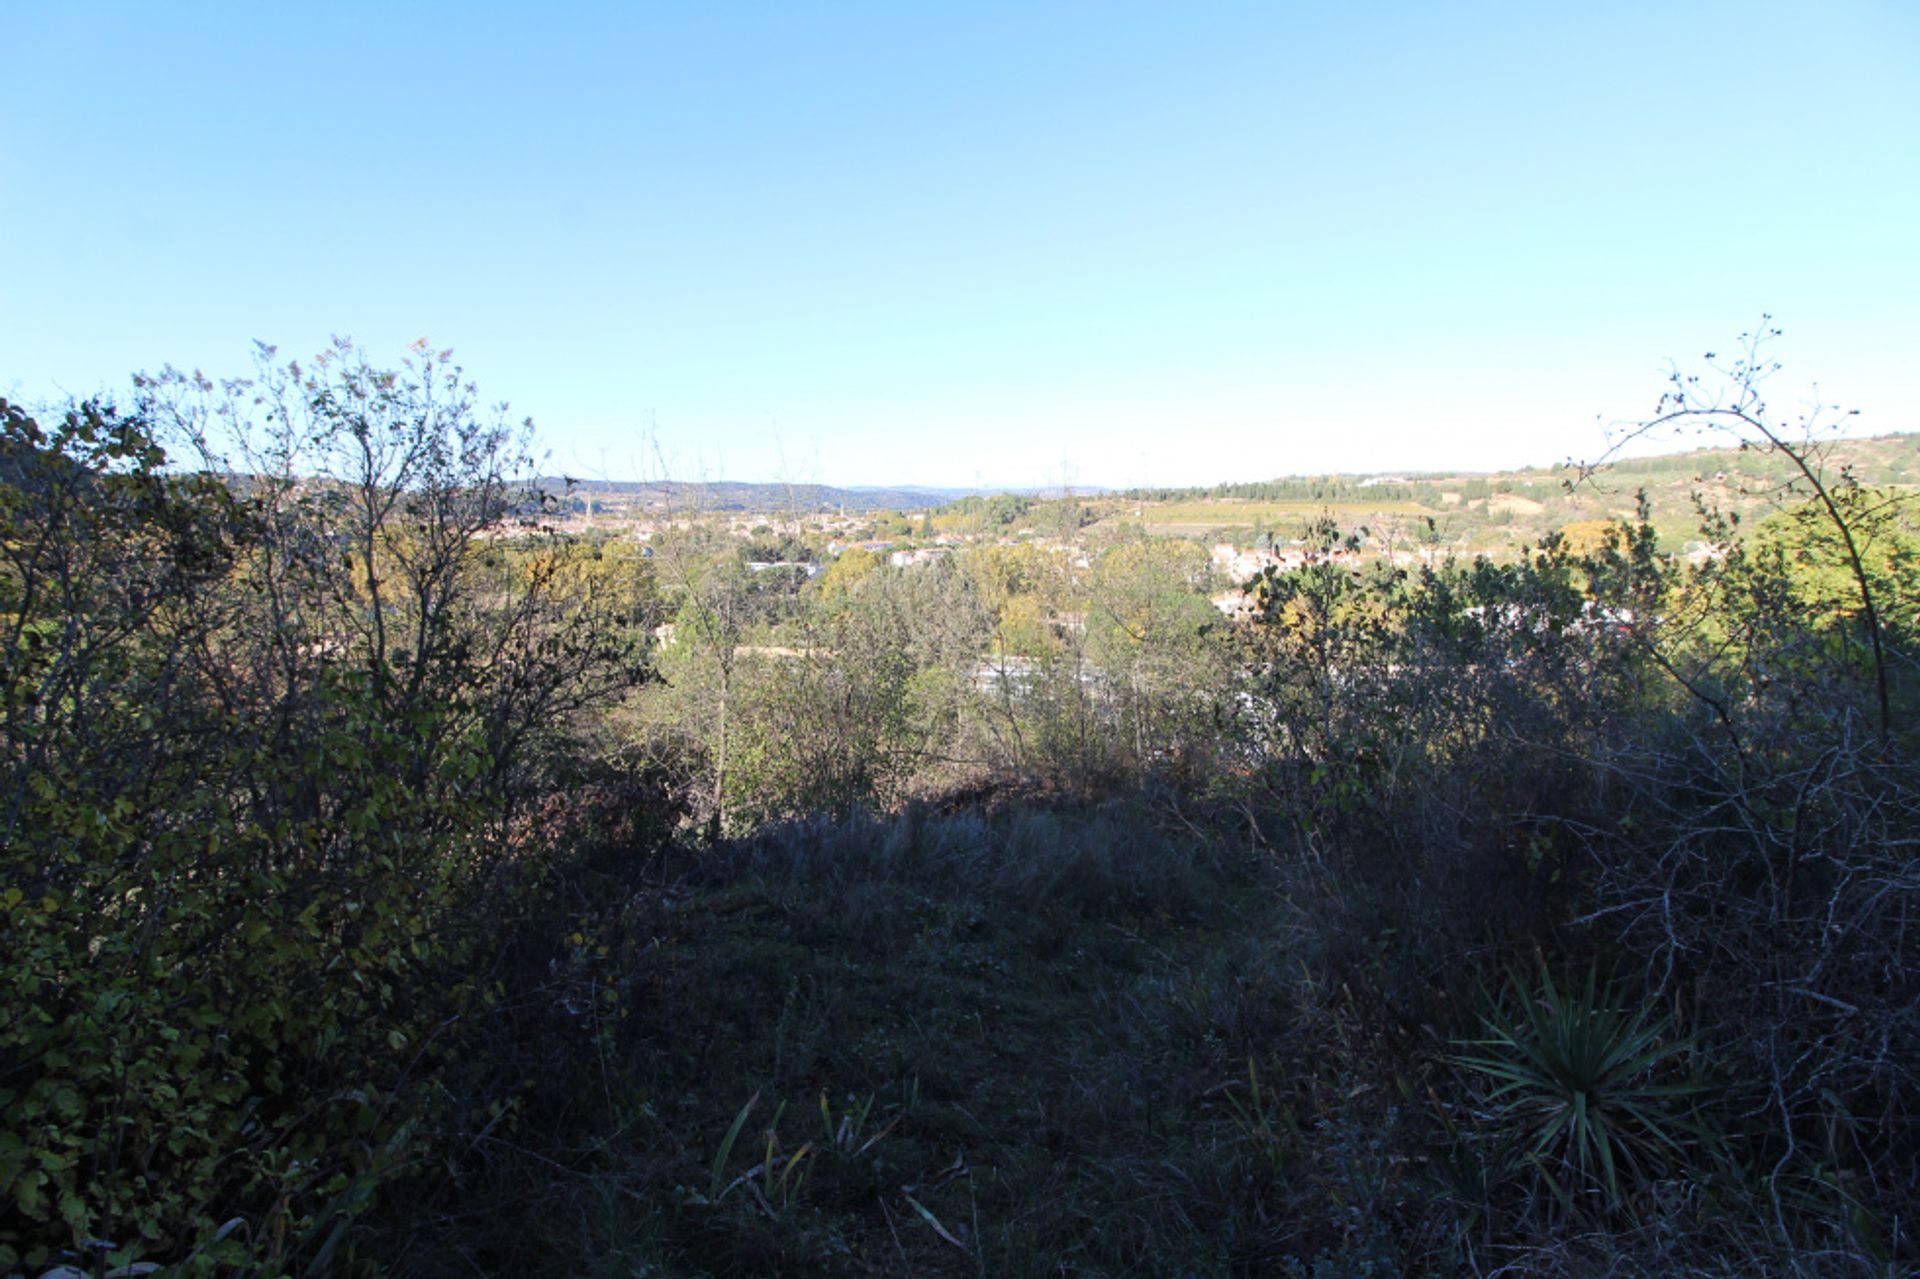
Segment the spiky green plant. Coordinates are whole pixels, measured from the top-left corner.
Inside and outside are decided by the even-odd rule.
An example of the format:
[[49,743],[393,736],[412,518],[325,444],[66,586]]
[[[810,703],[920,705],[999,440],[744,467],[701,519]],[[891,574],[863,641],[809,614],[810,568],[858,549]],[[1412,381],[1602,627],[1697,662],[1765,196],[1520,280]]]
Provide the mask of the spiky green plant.
[[1613,985],[1601,988],[1591,968],[1582,990],[1560,990],[1542,963],[1537,990],[1511,975],[1508,995],[1495,1014],[1482,1018],[1487,1037],[1460,1043],[1467,1050],[1451,1060],[1495,1083],[1485,1098],[1490,1126],[1523,1145],[1525,1161],[1537,1170],[1562,1206],[1571,1209],[1575,1191],[1602,1186],[1611,1206],[1622,1202],[1622,1172],[1642,1181],[1657,1170],[1683,1164],[1708,1135],[1694,1112],[1707,1085],[1695,1075],[1675,1079],[1677,1060],[1694,1048],[1692,1039],[1674,1036],[1671,1017],[1620,1007],[1624,997]]

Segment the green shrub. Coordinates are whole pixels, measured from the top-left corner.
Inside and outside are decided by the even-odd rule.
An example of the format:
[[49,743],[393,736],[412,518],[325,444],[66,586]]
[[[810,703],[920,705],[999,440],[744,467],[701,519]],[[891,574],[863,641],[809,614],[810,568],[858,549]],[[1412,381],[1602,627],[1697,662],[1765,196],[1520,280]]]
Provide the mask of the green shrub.
[[[488,993],[468,976],[489,931],[469,886],[499,851],[507,817],[559,716],[627,682],[633,669],[591,599],[559,599],[551,564],[531,543],[511,557],[490,553],[485,535],[518,509],[510,433],[476,418],[457,371],[426,355],[396,373],[371,369],[343,345],[309,371],[264,362],[260,381],[223,387],[171,373],[145,381],[137,413],[82,404],[49,430],[15,407],[0,404],[0,712],[0,1269],[36,1265],[105,1239],[117,1264],[139,1257],[325,1271],[381,1185],[406,1170],[443,1111],[437,1081]],[[204,449],[221,421],[239,443],[246,469],[204,456],[200,475],[173,470],[158,440],[161,421]],[[348,459],[337,477],[297,469],[327,456]]]

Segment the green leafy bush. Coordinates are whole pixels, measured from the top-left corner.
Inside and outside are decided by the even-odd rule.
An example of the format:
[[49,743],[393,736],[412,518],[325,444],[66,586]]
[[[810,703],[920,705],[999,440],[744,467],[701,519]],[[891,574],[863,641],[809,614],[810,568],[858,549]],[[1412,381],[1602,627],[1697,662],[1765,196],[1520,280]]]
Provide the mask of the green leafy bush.
[[[0,1267],[33,1266],[104,1239],[119,1264],[139,1257],[326,1269],[380,1185],[405,1170],[443,1110],[436,1082],[488,993],[469,976],[488,933],[470,886],[500,851],[503,823],[564,715],[628,683],[636,667],[592,598],[563,598],[537,540],[494,549],[522,505],[511,430],[478,417],[457,369],[423,352],[400,371],[374,370],[343,344],[308,370],[264,362],[258,380],[221,385],[172,373],[143,381],[136,411],[81,404],[50,428],[8,405],[0,429],[0,998]],[[159,442],[163,428],[202,456],[199,474],[175,470]],[[212,451],[223,436],[238,452],[233,462]]]

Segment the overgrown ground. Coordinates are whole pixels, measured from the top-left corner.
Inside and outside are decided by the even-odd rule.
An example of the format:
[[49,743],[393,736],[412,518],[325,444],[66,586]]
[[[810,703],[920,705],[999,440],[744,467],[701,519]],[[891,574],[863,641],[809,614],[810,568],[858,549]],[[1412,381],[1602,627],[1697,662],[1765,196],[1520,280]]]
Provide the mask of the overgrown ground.
[[[687,860],[612,868],[581,899],[594,902],[550,984],[528,1106],[474,1144],[457,1178],[435,1168],[361,1251],[397,1274],[738,1275],[1377,1275],[1485,1270],[1509,1261],[1532,1273],[1583,1273],[1652,1259],[1659,1242],[1633,1230],[1567,1229],[1542,1239],[1486,1219],[1499,1195],[1461,1122],[1463,1074],[1446,1060],[1464,1026],[1428,1024],[1428,1011],[1461,1003],[1462,973],[1411,971],[1390,919],[1358,937],[1315,890],[1311,866],[1287,874],[1139,797],[1089,808],[1006,805],[983,811],[788,827]],[[1505,1237],[1492,1256],[1475,1254],[1476,1240]],[[1514,934],[1511,909],[1486,934]]]
[[[1225,1101],[1247,1078],[1246,1058],[1273,1055],[1300,989],[1280,961],[1285,905],[1257,876],[1193,842],[1177,843],[1114,812],[1070,816],[1025,812],[788,829],[705,858],[631,900],[603,926],[624,958],[598,966],[626,1016],[610,1027],[583,1013],[568,1030],[605,1041],[580,1111],[534,1115],[486,1161],[513,1213],[480,1195],[481,1216],[449,1216],[411,1252],[410,1268],[493,1272],[1041,1274],[1233,1269],[1313,1245],[1313,1236],[1265,1219],[1257,1188],[1266,1160]],[[515,1142],[604,1131],[555,1167]],[[753,1098],[736,1142],[722,1154],[729,1126]]]

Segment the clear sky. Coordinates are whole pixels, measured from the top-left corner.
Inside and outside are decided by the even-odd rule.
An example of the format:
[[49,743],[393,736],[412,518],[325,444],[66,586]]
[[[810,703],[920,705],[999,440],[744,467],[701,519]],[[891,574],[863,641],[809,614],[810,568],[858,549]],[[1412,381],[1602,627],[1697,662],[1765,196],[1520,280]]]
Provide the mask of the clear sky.
[[125,388],[130,371],[165,364],[242,372],[256,337],[304,355],[338,332],[392,356],[418,335],[455,348],[486,394],[536,418],[556,468],[620,478],[648,472],[650,429],[677,476],[857,483],[1205,483],[1314,471],[1503,466],[1595,453],[1602,422],[1643,415],[1658,397],[1665,361],[1724,347],[1768,310],[1786,330],[1778,398],[1840,400],[1875,431],[1920,430],[1920,3],[1290,4],[1044,3],[184,4],[0,1],[0,393],[27,399]]

